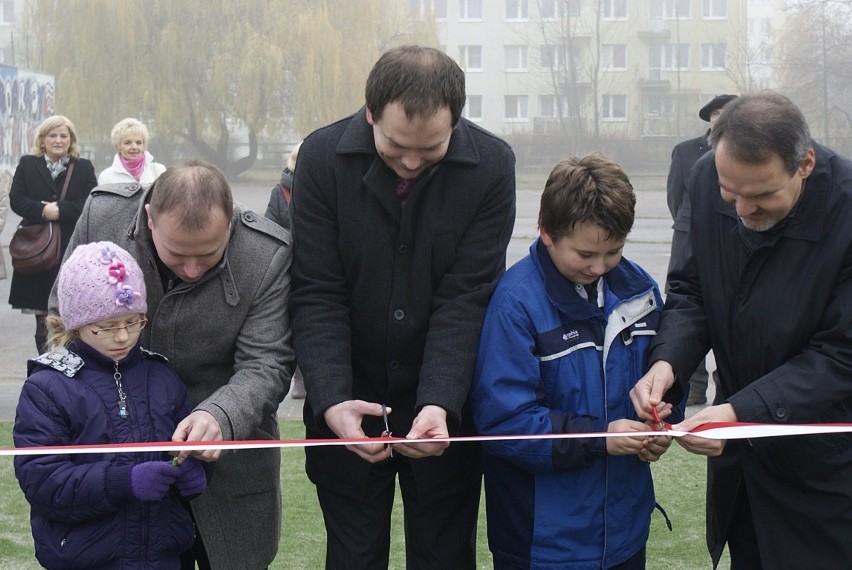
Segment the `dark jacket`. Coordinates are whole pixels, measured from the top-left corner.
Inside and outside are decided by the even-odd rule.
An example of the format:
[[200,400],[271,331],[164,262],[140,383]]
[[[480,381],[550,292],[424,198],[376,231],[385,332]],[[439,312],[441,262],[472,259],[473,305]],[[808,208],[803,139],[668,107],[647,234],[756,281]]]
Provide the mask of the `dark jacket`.
[[[383,403],[393,408],[390,420],[393,434],[402,436],[409,432],[413,418],[424,405],[435,404],[447,410],[450,433],[472,429],[469,414],[463,412],[472,377],[482,320],[487,302],[505,266],[506,248],[511,236],[515,214],[514,156],[507,144],[464,119],[453,132],[446,156],[417,179],[403,210],[394,192],[398,178],[377,154],[372,131],[362,110],[309,136],[301,147],[295,178],[293,296],[294,338],[307,389],[305,420],[309,437],[334,437],[323,421],[323,412],[332,405],[352,399]],[[307,448],[307,472],[316,485],[333,486],[338,492],[359,494],[371,465],[340,446]],[[411,461],[420,493],[456,493],[454,482],[478,477],[478,455],[473,447],[451,445],[442,456]],[[373,436],[381,434],[381,418],[364,418],[365,432]]]
[[271,189],[269,202],[265,213],[265,217],[273,221],[283,228],[289,231],[291,227],[291,203],[293,183],[293,174],[289,169],[285,168],[282,172],[280,183]]
[[[31,225],[45,223],[42,218],[43,202],[51,202],[59,200],[68,170],[62,173],[53,181],[43,156],[25,155],[20,160],[14,174],[10,196],[10,208],[21,217],[23,225]],[[71,160],[75,165],[64,200],[58,203],[60,215],[59,219],[62,241],[62,254],[64,255],[75,226],[89,193],[97,184],[94,167],[90,161],[81,158]],[[46,311],[51,288],[59,272],[59,266],[51,270],[25,275],[14,271],[10,292],[9,303],[15,308],[22,308]]]
[[[555,267],[540,238],[530,247],[530,254],[509,269],[499,283],[486,313],[471,397],[473,416],[479,432],[488,435],[605,432],[612,421],[625,418],[639,420],[627,394],[646,369],[648,345],[659,323],[662,301],[655,281],[637,265],[624,258],[602,278],[604,309],[581,297]],[[514,568],[553,568],[568,569],[609,568],[632,558],[646,543],[655,499],[650,466],[635,456],[608,456],[604,437],[584,439],[499,441],[483,444],[489,543],[495,559]]]
[[[671,362],[675,370],[691,370],[712,346],[719,372],[720,387],[716,402],[730,402],[740,422],[797,423],[852,422],[852,163],[823,147],[814,144],[818,161],[784,230],[749,254],[743,244],[734,207],[722,201],[712,152],[697,162],[690,183],[691,216],[688,235],[693,253],[669,273],[669,289],[660,332],[653,342],[649,361],[661,359]],[[748,494],[764,568],[837,568],[852,558],[852,434],[835,434],[729,441],[720,457],[708,459],[707,541],[714,563],[719,560],[742,487]]]
[[[286,394],[295,365],[286,310],[290,286],[289,271],[291,256],[289,237],[280,227],[252,211],[237,208],[231,222],[231,235],[223,259],[195,283],[178,283],[167,289],[160,274],[144,206],[149,200],[151,188],[136,184],[114,184],[97,187],[84,209],[72,239],[72,245],[109,239],[130,253],[139,263],[145,276],[149,323],[142,333],[143,344],[168,357],[184,382],[193,408],[214,415],[226,440],[279,439],[277,408]],[[214,569],[251,569],[267,567],[277,554],[280,529],[280,453],[278,449],[224,451],[216,464],[216,474],[206,491],[192,501],[192,509]]]
[[687,183],[691,169],[698,159],[711,148],[708,141],[709,130],[704,135],[678,143],[672,150],[670,168],[667,180],[667,204],[673,220],[677,220],[677,215],[684,201],[688,200],[687,191]]
[[[161,501],[143,502],[133,498],[129,474],[133,466],[146,461],[170,459],[166,453],[125,452],[22,456],[15,457],[15,473],[30,505],[36,557],[46,568],[179,568],[179,553],[193,545],[193,524],[188,510],[174,489]],[[28,362],[29,376],[21,391],[13,434],[15,447],[169,441],[176,426],[190,411],[186,390],[177,375],[162,356],[135,347],[118,365],[82,342],[75,342],[71,354],[48,353]],[[118,397],[114,374],[120,372],[129,410],[127,418],[119,418]]]

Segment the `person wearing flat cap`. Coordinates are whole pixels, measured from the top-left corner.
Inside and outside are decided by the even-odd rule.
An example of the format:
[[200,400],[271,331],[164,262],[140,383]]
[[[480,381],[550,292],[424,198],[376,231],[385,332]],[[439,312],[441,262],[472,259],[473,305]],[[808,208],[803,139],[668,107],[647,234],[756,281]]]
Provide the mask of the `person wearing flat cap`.
[[[670,168],[667,181],[667,203],[674,222],[673,231],[687,231],[686,221],[678,223],[678,217],[684,205],[688,204],[687,183],[691,169],[698,159],[710,149],[709,138],[716,120],[727,103],[738,96],[724,93],[713,98],[700,109],[698,115],[702,120],[709,123],[708,131],[701,136],[676,144],[672,151]],[[687,405],[702,405],[707,402],[706,395],[709,377],[706,364],[702,361],[690,377]],[[684,255],[675,244],[686,243],[686,240],[674,240],[670,258],[670,266]],[[682,220],[688,220],[688,216],[681,216]],[[686,207],[685,214],[690,210]],[[714,382],[716,376],[714,371]]]

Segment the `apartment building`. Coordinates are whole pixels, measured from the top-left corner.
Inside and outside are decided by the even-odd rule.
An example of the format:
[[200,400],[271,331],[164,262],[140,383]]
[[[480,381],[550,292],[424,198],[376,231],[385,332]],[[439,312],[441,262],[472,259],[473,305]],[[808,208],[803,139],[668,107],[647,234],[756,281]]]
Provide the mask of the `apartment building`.
[[740,46],[747,44],[746,0],[409,0],[410,9],[435,16],[442,48],[466,70],[468,99],[464,116],[503,136],[542,135],[581,136],[586,140],[638,140],[650,137],[681,137],[693,134],[702,127],[696,113],[703,103],[719,93],[739,93],[735,60]]

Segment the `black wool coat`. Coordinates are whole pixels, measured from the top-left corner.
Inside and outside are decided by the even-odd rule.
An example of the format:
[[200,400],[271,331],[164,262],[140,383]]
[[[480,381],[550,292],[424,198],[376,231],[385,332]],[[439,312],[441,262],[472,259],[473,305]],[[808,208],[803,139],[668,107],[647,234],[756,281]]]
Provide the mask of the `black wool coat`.
[[[649,359],[670,361],[676,371],[693,369],[710,347],[714,352],[721,382],[715,403],[730,402],[740,422],[780,423],[852,423],[852,162],[815,143],[816,165],[786,226],[750,253],[743,243],[734,206],[722,201],[712,152],[698,161],[689,182],[691,210],[688,232],[674,232],[688,238],[690,253],[669,272],[669,288],[659,333],[652,342]],[[829,434],[728,441],[722,455],[708,460],[707,543],[715,564],[719,562],[733,515],[745,492],[748,496],[764,569],[843,568],[852,560],[852,434]]]
[[[21,217],[23,225],[29,225],[45,223],[42,218],[43,202],[53,202],[59,199],[68,171],[62,173],[53,181],[43,156],[26,155],[21,158],[14,174],[10,195],[10,208]],[[98,185],[93,164],[87,159],[79,158],[70,160],[68,166],[75,164],[64,200],[59,203],[62,255],[64,255],[76,224],[91,190]],[[60,269],[57,265],[54,269],[23,276],[15,270],[11,284],[9,302],[13,307],[47,311],[49,293]]]
[[[447,410],[450,434],[473,429],[465,406],[473,374],[481,326],[488,300],[505,268],[506,250],[515,221],[515,155],[506,143],[464,119],[454,129],[446,155],[415,181],[404,209],[394,193],[397,177],[376,152],[372,128],[366,121],[364,107],[358,113],[311,134],[301,147],[293,194],[294,247],[292,309],[295,348],[308,391],[304,415],[309,437],[334,437],[322,417],[328,407],[347,400],[358,399],[392,406],[391,431],[401,437],[409,432],[413,418],[424,405],[437,405]],[[307,448],[307,473],[317,485],[332,486],[338,493],[359,494],[363,488],[371,465],[340,446]],[[452,444],[443,456],[411,461],[418,488],[433,495],[457,492],[453,482],[478,478],[478,452],[472,447]],[[363,423],[366,434],[377,437],[382,432],[381,418],[370,418]]]

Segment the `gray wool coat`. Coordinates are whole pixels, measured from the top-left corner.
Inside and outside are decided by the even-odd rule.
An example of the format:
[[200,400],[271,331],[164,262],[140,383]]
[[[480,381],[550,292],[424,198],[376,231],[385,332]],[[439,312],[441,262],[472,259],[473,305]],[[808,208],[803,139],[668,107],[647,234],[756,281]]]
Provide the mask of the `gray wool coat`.
[[[238,207],[233,218],[230,241],[222,261],[196,283],[181,283],[166,291],[159,272],[144,207],[154,186],[144,187],[138,184],[114,184],[96,187],[85,206],[68,248],[68,255],[78,244],[108,240],[126,249],[139,262],[146,280],[149,325],[143,331],[142,346],[167,356],[185,384],[194,409],[209,412],[219,421],[225,440],[279,440],[276,410],[289,389],[289,381],[295,368],[287,307],[290,285],[291,243],[289,233],[255,212]],[[278,449],[225,451],[215,465],[212,481],[207,490],[192,502],[192,509],[213,568],[238,570],[266,568],[275,557],[279,543],[281,507]],[[50,305],[54,313],[57,306],[54,289]]]

